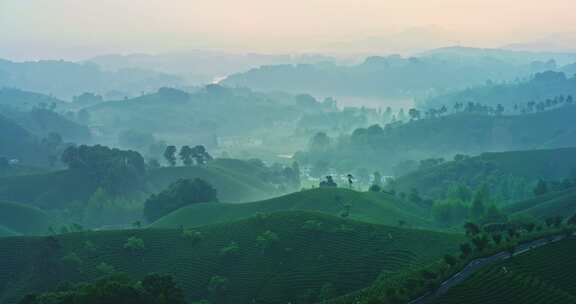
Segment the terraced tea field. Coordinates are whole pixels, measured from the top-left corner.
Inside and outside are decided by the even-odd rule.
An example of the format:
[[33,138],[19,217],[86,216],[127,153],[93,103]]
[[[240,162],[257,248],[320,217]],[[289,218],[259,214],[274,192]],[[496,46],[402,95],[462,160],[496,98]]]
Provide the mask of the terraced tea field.
[[324,187],[310,190],[301,191],[267,200],[238,204],[211,203],[203,204],[194,204],[177,210],[153,223],[152,228],[164,228],[191,227],[237,220],[249,217],[259,212],[270,213],[274,212],[300,210],[320,212],[336,216],[346,212],[351,219],[373,223],[394,226],[401,222],[408,226],[417,227],[433,227],[432,223],[426,218],[427,214],[422,208],[408,201],[404,201],[394,196],[385,193],[359,192],[341,188],[328,189]]
[[[197,228],[193,230],[164,229],[82,232],[49,237],[14,237],[0,238],[0,303],[13,303],[29,292],[54,289],[59,282],[90,280],[114,270],[128,273],[139,278],[150,272],[172,273],[185,291],[189,300],[207,299],[214,303],[309,303],[351,292],[368,286],[384,271],[393,272],[439,259],[447,252],[456,252],[464,237],[459,235],[388,227],[353,221],[317,213],[303,212],[281,212],[268,215],[262,215],[235,222]],[[218,288],[214,288],[214,282],[219,282]]]
[[576,240],[568,239],[536,249],[527,253],[489,267],[477,273],[460,285],[454,287],[432,303],[439,304],[465,303],[470,304],[482,303],[501,304],[513,304],[517,303],[528,304],[569,303],[576,303],[576,280],[574,276],[576,272],[576,260],[573,255],[576,250]]

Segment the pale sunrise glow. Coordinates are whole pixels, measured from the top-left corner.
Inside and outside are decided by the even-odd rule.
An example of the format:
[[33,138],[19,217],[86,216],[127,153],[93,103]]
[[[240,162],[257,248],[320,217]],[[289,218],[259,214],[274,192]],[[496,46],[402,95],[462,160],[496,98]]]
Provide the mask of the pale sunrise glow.
[[233,1],[229,0],[84,0],[0,0],[0,56],[15,57],[39,57],[38,48],[42,45],[44,55],[55,56],[79,57],[109,52],[150,52],[183,51],[189,49],[218,49],[234,51],[281,52],[388,52],[393,51],[408,52],[434,47],[459,44],[482,47],[499,47],[509,43],[522,43],[545,38],[550,35],[566,34],[573,38],[572,29],[576,28],[576,2],[569,0],[531,1],[503,0],[391,0],[294,0],[290,1],[262,0]]

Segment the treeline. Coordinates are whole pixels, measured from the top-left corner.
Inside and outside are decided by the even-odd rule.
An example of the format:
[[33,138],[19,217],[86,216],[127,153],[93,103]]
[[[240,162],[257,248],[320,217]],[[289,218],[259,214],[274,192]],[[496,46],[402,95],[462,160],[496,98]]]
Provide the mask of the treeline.
[[453,110],[463,110],[462,105],[466,108],[468,104],[477,105],[481,105],[493,108],[502,107],[507,109],[507,112],[519,114],[536,110],[553,107],[555,98],[557,106],[560,102],[559,98],[563,95],[565,103],[573,103],[571,96],[576,95],[576,76],[566,76],[566,74],[561,72],[547,71],[548,72],[537,73],[528,81],[513,83],[496,84],[491,81],[485,85],[471,88],[443,95],[435,96],[419,102],[422,107],[429,108],[440,108],[444,106],[448,107],[452,105],[460,105],[459,109]]

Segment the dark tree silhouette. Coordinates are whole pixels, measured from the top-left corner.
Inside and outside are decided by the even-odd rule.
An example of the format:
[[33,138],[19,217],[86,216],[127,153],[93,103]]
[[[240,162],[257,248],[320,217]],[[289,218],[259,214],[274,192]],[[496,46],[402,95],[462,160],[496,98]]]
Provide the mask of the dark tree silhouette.
[[323,181],[321,181],[319,186],[322,188],[333,188],[337,187],[337,185],[334,181],[332,176],[330,175],[329,175],[324,178],[327,178]]
[[218,201],[217,196],[217,190],[209,183],[201,179],[181,179],[170,185],[166,190],[156,194],[151,195],[145,202],[144,213],[145,218],[150,222],[152,222],[173,211],[180,208],[191,204],[203,202],[214,202]]
[[171,167],[176,165],[176,155],[177,149],[175,146],[171,145],[169,146],[167,146],[164,152],[164,157]]
[[192,154],[193,156],[193,151],[189,146],[185,145],[186,146],[182,146],[179,153],[179,156],[182,162],[185,166],[191,166],[193,163]]
[[353,189],[352,188],[354,181],[354,177],[350,174],[347,175],[347,180],[349,185],[349,189]]
[[541,180],[539,180],[536,186],[533,191],[535,196],[540,196],[545,194],[548,193],[548,185],[545,181]]
[[196,162],[196,164],[201,165],[205,165],[205,164],[213,159],[212,157],[207,151],[205,147],[201,145],[197,145],[190,151],[192,152],[191,156]]

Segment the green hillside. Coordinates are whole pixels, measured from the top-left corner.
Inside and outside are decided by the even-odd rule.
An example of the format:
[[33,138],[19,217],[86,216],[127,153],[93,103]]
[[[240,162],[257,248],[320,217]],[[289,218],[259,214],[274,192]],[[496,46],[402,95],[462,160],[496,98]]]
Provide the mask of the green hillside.
[[[412,265],[427,263],[457,249],[463,237],[459,235],[417,230],[403,229],[358,222],[316,213],[300,212],[284,212],[267,215],[262,215],[239,221],[197,228],[196,230],[154,229],[71,233],[54,237],[13,237],[0,239],[0,303],[9,303],[32,291],[50,290],[63,280],[83,280],[94,279],[110,268],[128,273],[138,278],[150,272],[173,273],[190,300],[208,299],[213,303],[248,303],[253,300],[259,303],[308,303],[343,294],[368,286],[384,271],[389,272],[398,271]],[[132,243],[142,242],[140,246],[125,247],[131,237],[135,238]],[[214,281],[226,282],[224,288],[214,288]]]
[[349,215],[351,219],[368,222],[395,226],[401,221],[411,226],[424,227],[431,226],[421,208],[408,202],[402,201],[386,193],[360,192],[339,188],[330,189],[320,188],[293,193],[272,199],[250,203],[236,204],[216,203],[194,204],[175,211],[152,224],[153,228],[176,228],[182,226],[191,227],[224,222],[250,217],[258,213],[269,213],[281,211],[298,210],[315,211],[338,216],[346,210],[346,205],[350,206]]
[[576,281],[573,276],[576,271],[576,261],[573,254],[576,249],[576,240],[571,239],[542,247],[504,262],[499,263],[477,273],[460,285],[454,287],[434,302],[440,304],[462,303],[473,304],[477,303],[506,304],[572,303],[576,303]]
[[[6,200],[24,203],[50,209],[55,208],[61,208],[74,201],[86,201],[96,190],[98,185],[91,177],[80,170],[64,170],[50,173],[8,177],[0,178],[0,200]],[[149,193],[160,191],[179,178],[202,178],[213,184],[217,190],[221,200],[237,202],[261,199],[271,197],[276,193],[274,187],[257,178],[252,176],[253,170],[244,170],[237,165],[235,161],[224,161],[216,160],[206,166],[178,167],[162,168],[149,171],[147,175],[147,189]]]
[[9,234],[9,232],[21,234],[48,234],[50,226],[54,225],[54,221],[46,213],[39,209],[32,207],[14,203],[0,201],[0,236],[3,234]]
[[410,173],[397,179],[394,185],[398,191],[408,191],[413,188],[418,189],[420,193],[433,197],[440,197],[445,196],[451,185],[458,183],[474,188],[486,183],[495,192],[505,193],[508,199],[524,199],[526,195],[532,195],[533,186],[539,179],[550,180],[562,180],[570,176],[576,167],[576,148],[559,148],[561,149],[519,151],[492,153],[484,153],[478,156],[455,161],[451,161]]
[[564,190],[553,192],[527,200],[515,203],[504,208],[504,211],[510,214],[527,215],[539,218],[542,218],[558,216],[568,217],[576,213],[576,188],[572,188]]
[[0,237],[12,236],[16,235],[16,233],[5,227],[1,226],[0,227]]
[[41,144],[38,138],[16,123],[16,122],[0,113],[0,129],[2,132],[2,136],[0,136],[0,156],[4,156],[13,159],[19,159],[22,163],[32,165],[44,165],[47,163],[49,151],[46,147]]
[[[103,126],[107,132],[112,133],[127,129],[136,129],[140,131],[154,133],[161,136],[169,134],[168,138],[175,135],[184,136],[190,141],[206,141],[213,140],[213,135],[223,136],[228,135],[245,135],[257,129],[264,128],[270,128],[275,122],[295,120],[302,111],[293,98],[279,99],[271,95],[253,92],[247,89],[237,89],[227,88],[217,85],[209,85],[190,94],[176,89],[162,88],[157,92],[126,100],[105,102],[85,109],[90,113],[90,118],[92,123]],[[311,105],[318,110],[322,110],[319,102]]]
[[0,178],[0,200],[5,200],[34,205],[40,207],[49,209],[62,207],[71,202],[87,199],[97,188],[96,183],[88,176],[77,170],[65,170],[49,173],[7,177]]
[[494,83],[451,92],[447,94],[442,94],[423,100],[422,104],[429,107],[451,106],[458,102],[467,101],[495,106],[500,104],[510,109],[514,107],[514,105],[531,101],[544,101],[548,99],[552,99],[560,95],[564,96],[568,96],[576,94],[576,89],[574,85],[576,78],[573,77],[573,73],[563,73],[551,71],[541,73],[537,73],[529,79],[521,82],[499,83]]
[[258,168],[244,161],[231,159],[217,159],[205,166],[181,167],[167,167],[154,170],[149,173],[148,181],[152,191],[160,191],[166,188],[170,184],[181,178],[200,178],[210,182],[217,189],[220,200],[231,202],[238,202],[256,200],[271,197],[278,191],[270,184],[256,176]]
[[430,158],[451,158],[457,154],[475,155],[489,151],[510,151],[563,148],[576,146],[576,129],[573,118],[576,114],[576,105],[572,104],[551,110],[523,115],[490,115],[483,113],[458,113],[394,123],[381,127],[377,125],[357,129],[348,136],[340,136],[324,149],[317,151],[308,151],[297,155],[297,160],[303,165],[312,165],[319,161],[328,161],[331,167],[343,171],[358,168],[378,168],[384,175],[397,175],[396,164],[406,161],[417,161]]
[[[66,103],[63,101],[53,97],[46,95],[18,89],[6,87],[2,87],[0,90],[0,105],[4,106],[8,106],[15,109],[24,110],[31,110],[42,106],[46,107],[52,104],[56,104],[58,108],[59,107],[65,107]],[[2,64],[0,61],[0,67]]]

